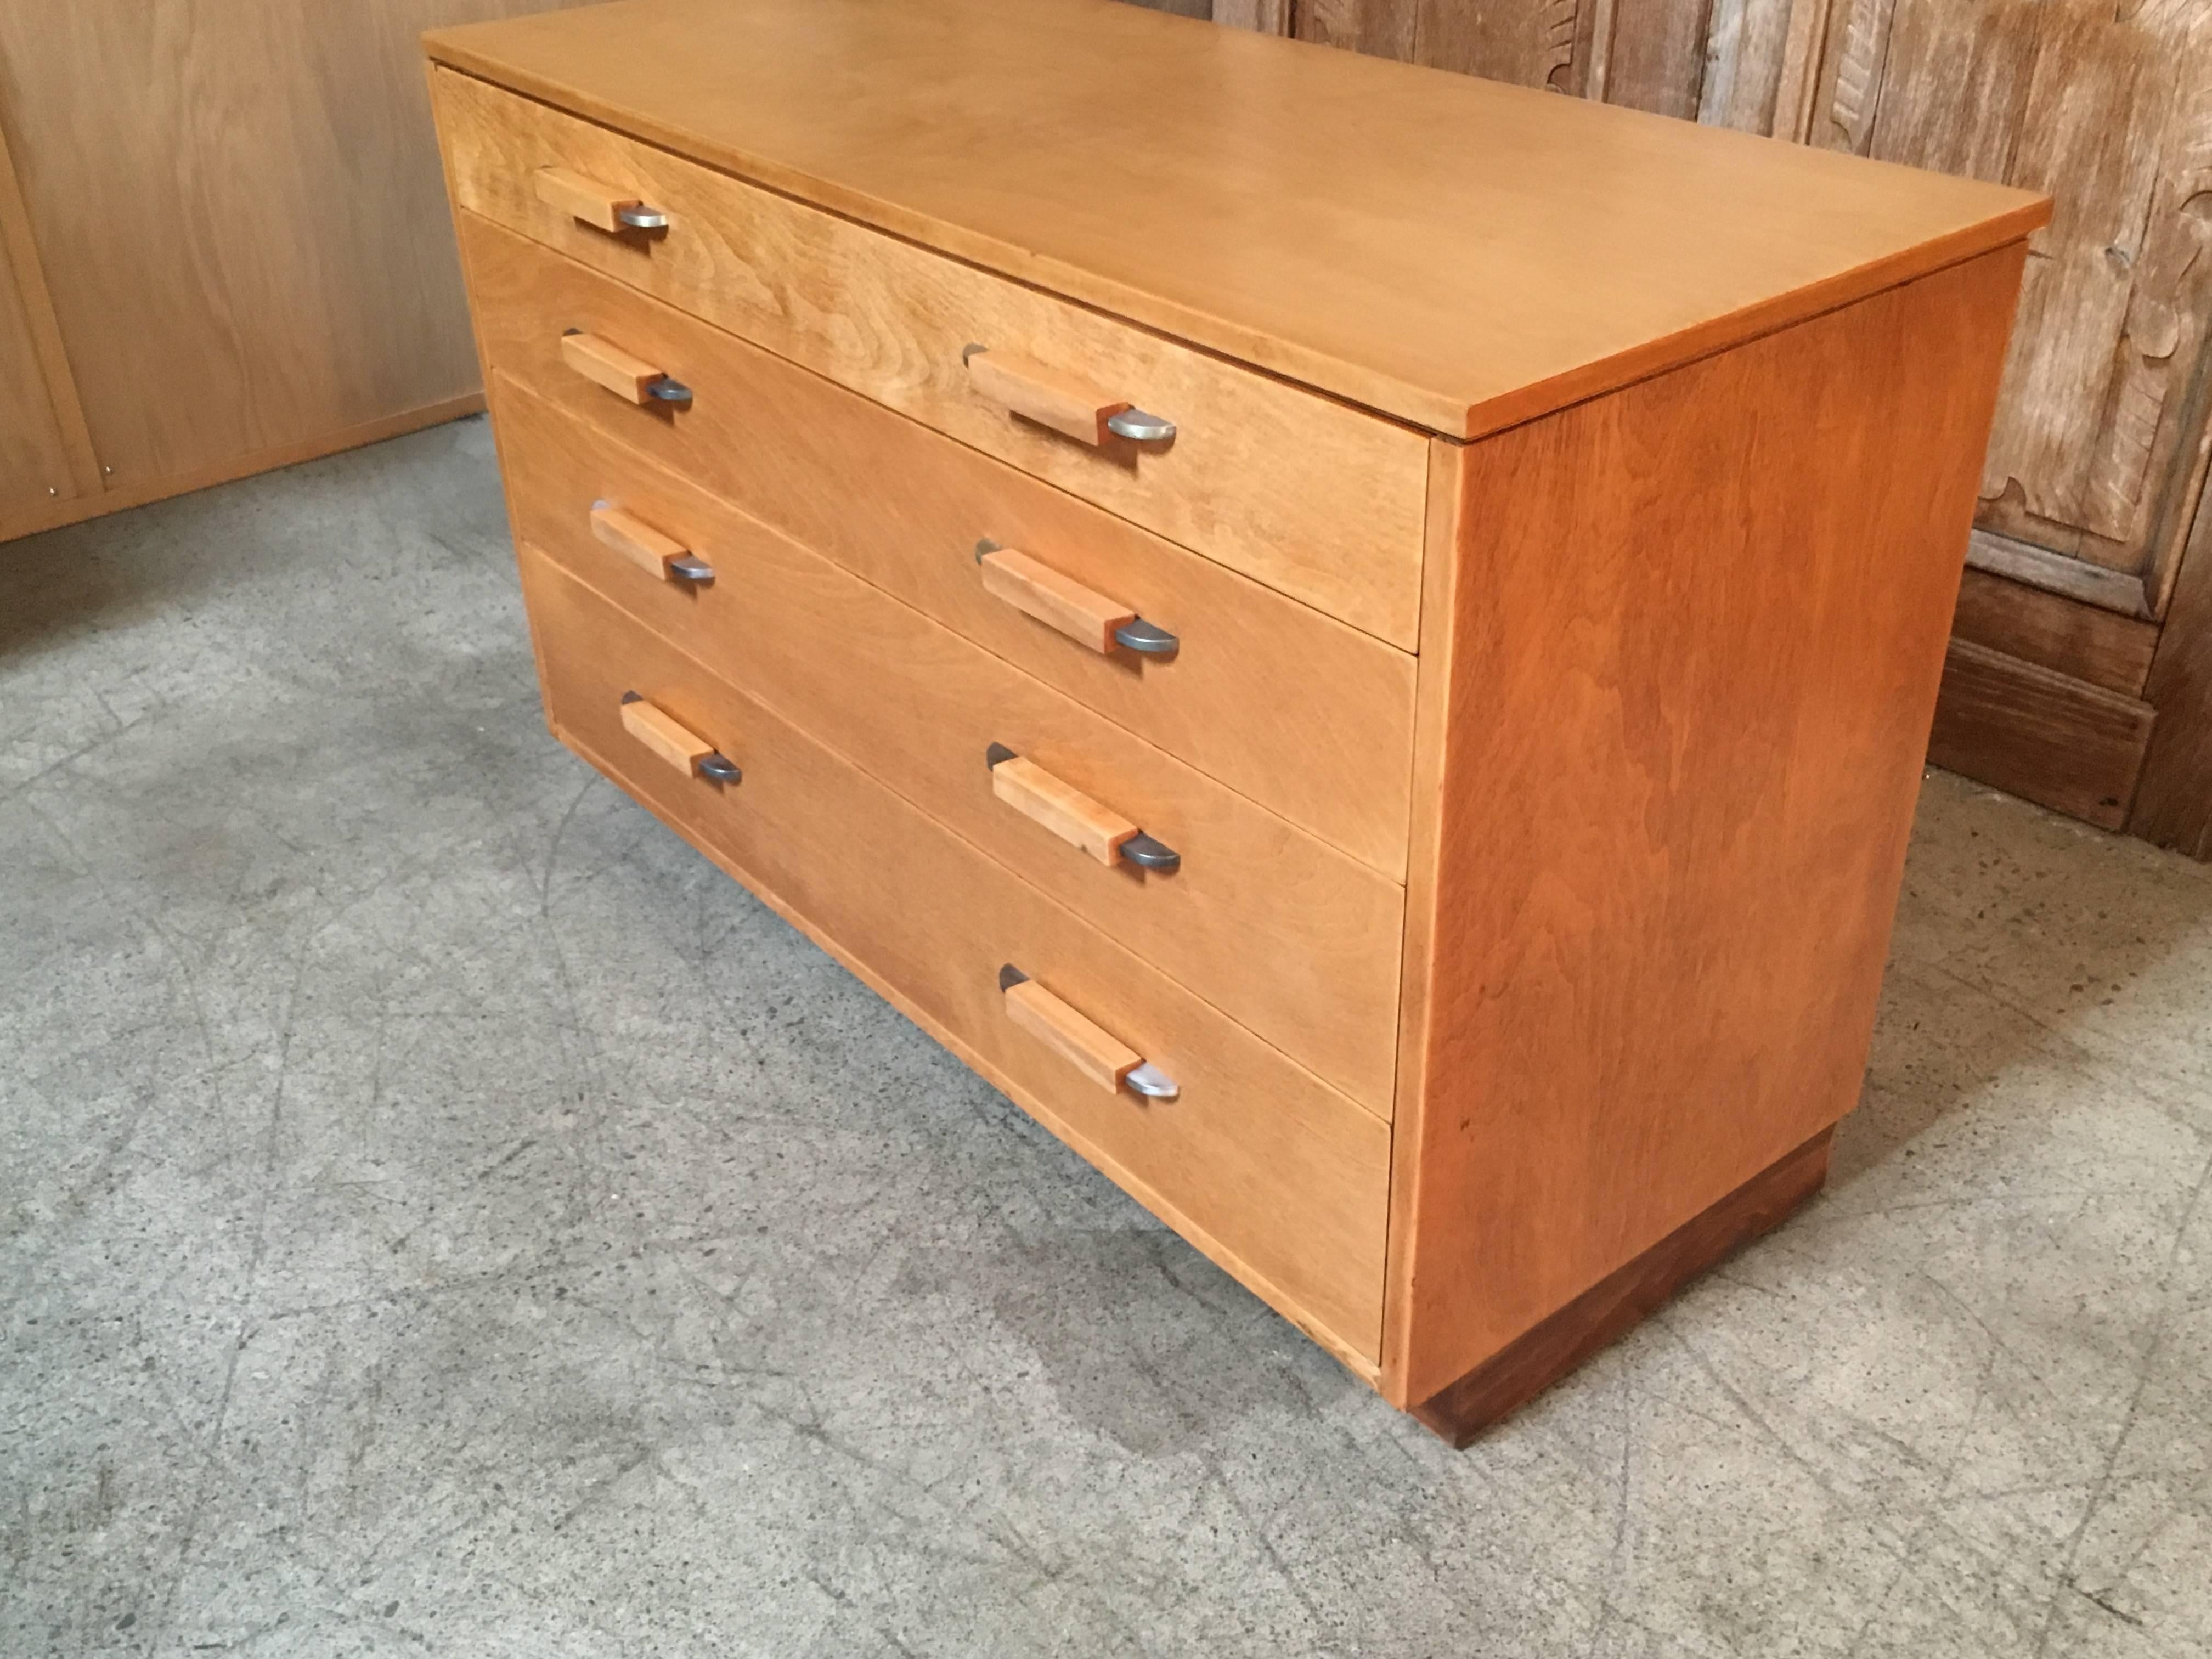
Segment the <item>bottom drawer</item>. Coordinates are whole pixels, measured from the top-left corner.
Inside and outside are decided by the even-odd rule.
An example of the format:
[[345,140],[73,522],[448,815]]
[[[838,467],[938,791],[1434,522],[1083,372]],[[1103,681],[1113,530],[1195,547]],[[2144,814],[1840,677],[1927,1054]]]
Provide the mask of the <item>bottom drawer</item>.
[[[799,734],[526,545],[519,551],[551,726],[557,735],[733,872],[811,929],[862,976],[1177,1231],[1324,1344],[1370,1375],[1379,1355],[1389,1138],[1388,1126],[809,738]],[[1173,1099],[1146,1099],[1115,1074],[1137,1060],[1178,1088]],[[1010,992],[1000,982],[1009,965],[1028,978]],[[715,781],[726,762],[742,781]]]

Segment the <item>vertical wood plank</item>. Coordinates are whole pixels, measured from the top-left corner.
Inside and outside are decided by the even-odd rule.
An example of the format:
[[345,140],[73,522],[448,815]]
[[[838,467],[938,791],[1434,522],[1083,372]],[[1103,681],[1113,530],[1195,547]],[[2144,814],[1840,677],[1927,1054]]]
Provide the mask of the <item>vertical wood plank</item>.
[[2180,562],[2171,605],[2143,692],[2157,714],[2127,828],[2130,832],[2198,860],[2212,860],[2212,514],[2200,510],[2188,552]]
[[1769,131],[1775,137],[1801,143],[1808,142],[1819,94],[1820,69],[1827,41],[1832,9],[1839,0],[1791,0],[1784,58],[1775,96],[1775,109]]
[[1712,0],[1616,0],[1602,95],[1605,101],[1687,119],[1698,116],[1704,79],[1707,26]]
[[1574,73],[1592,8],[1587,0],[1539,0],[1515,8],[1486,8],[1468,4],[1465,0],[1421,0],[1416,33],[1419,61],[1427,65],[1513,83],[1577,92],[1582,89]]
[[1826,148],[1869,154],[1887,61],[1893,0],[1835,0],[1838,9],[1827,29],[1815,112],[1808,125],[1808,142]]
[[[1778,105],[1794,35],[1803,32],[1803,19],[1817,9],[1806,0],[1712,0],[1703,81],[1696,115],[1699,123],[1762,134],[1777,133]],[[1794,106],[1778,136],[1796,137]]]
[[1417,34],[1422,0],[1298,0],[1292,24],[1298,39],[1401,61],[1430,61],[1416,53]]
[[9,337],[0,383],[9,387],[9,457],[0,460],[0,494],[7,499],[3,513],[98,493],[103,485],[100,469],[89,437],[10,149],[0,132],[0,327]]
[[[2138,507],[2164,397],[2164,369],[2148,370],[2141,350],[2124,349],[2132,313],[2170,337],[2170,319],[2144,318],[2131,303],[2176,89],[2175,67],[2148,32],[2115,25],[2108,11],[2046,9],[2037,33],[2005,32],[2000,51],[1979,31],[1964,39],[1931,0],[1901,0],[1892,62],[1911,58],[1913,75],[1896,83],[1895,103],[1917,118],[1884,118],[1873,153],[1881,157],[2019,182],[2054,194],[2055,222],[2038,240],[1983,487],[1984,497],[2012,496],[2019,511],[2115,544],[2080,542],[2081,554],[2124,569],[2137,563]],[[2099,458],[2114,453],[2099,436],[2118,437],[2126,448],[2125,477],[2093,484]],[[1947,119],[1932,106],[1937,86],[1960,86],[1954,106],[1988,112],[1980,120]]]

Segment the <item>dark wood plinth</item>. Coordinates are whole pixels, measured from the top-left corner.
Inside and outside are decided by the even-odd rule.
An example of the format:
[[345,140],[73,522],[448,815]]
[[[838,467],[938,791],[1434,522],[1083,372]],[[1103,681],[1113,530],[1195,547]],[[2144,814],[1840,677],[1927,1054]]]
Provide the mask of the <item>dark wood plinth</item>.
[[1775,1227],[1822,1187],[1826,1176],[1832,1127],[1809,1139],[1413,1410],[1416,1419],[1455,1447],[1466,1447],[1480,1431],[1510,1413],[1633,1328],[1686,1284],[1746,1243]]

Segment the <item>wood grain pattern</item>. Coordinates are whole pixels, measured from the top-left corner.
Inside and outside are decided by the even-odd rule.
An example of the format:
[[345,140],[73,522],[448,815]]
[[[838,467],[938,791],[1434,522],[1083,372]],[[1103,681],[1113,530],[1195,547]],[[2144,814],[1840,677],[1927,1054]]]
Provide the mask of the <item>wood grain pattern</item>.
[[1110,1093],[1117,1091],[1127,1073],[1143,1063],[1143,1057],[1033,981],[1025,981],[1008,987],[1003,994],[1008,1018],[1062,1057],[1082,1075]]
[[1423,0],[1298,0],[1293,9],[1291,33],[1302,40],[1334,46],[1399,62],[1415,62]]
[[1954,636],[2131,698],[2142,696],[2160,635],[2159,626],[2081,603],[1969,567],[1966,573],[1953,625]]
[[[2194,195],[2197,185],[2160,176],[2177,127],[2176,90],[2212,75],[2212,53],[2190,52],[2181,9],[2164,8],[2171,26],[2154,25],[2152,7],[2120,23],[2112,8],[2077,3],[2046,9],[2039,27],[2006,30],[2021,59],[2007,77],[2017,101],[1988,140],[2007,146],[2001,160],[1970,151],[1956,159],[2053,191],[2058,210],[2033,261],[1982,493],[1993,500],[2012,495],[2010,521],[1990,519],[1990,526],[2050,545],[2049,526],[2076,531],[2059,550],[2122,569],[2144,567],[2154,486],[2172,469],[2178,447],[2203,425],[2185,419],[2179,382],[2201,357],[2205,331],[2198,319],[2212,294],[2186,267],[2203,259],[2202,224],[2159,194]],[[1956,74],[1959,58],[1989,66],[1990,32],[1923,0],[1899,6],[1891,61],[1921,66],[1922,85],[1901,82],[1885,94],[1917,92],[1936,132],[1878,129],[1876,149],[1944,165],[1933,77]],[[2157,539],[2176,551],[2187,524],[2186,509]],[[1909,31],[1941,27],[1954,50],[1913,40]],[[2197,145],[2212,151],[2212,119]]]
[[1096,447],[1111,441],[1106,424],[1109,417],[1130,407],[1129,399],[1117,398],[1077,375],[1014,352],[988,349],[964,352],[969,383],[979,396],[1016,414]]
[[[2023,191],[1853,165],[1849,158],[1347,55],[1329,57],[1240,29],[1202,29],[1104,0],[629,0],[551,18],[440,32],[428,44],[434,58],[853,218],[1449,435],[1473,436],[1522,421],[2018,238],[2044,221],[2046,206]],[[1071,185],[1067,157],[1091,154],[1103,132],[1115,134],[1115,161]],[[1115,389],[1170,419],[1184,419],[1170,398],[1115,375]],[[823,88],[837,88],[837,119],[823,119]],[[591,159],[567,163],[630,189]]]
[[1616,0],[1604,90],[1607,102],[1686,119],[1696,117],[1700,108],[1706,65],[1706,33],[1712,0]]
[[82,414],[11,153],[0,132],[0,385],[6,400],[0,407],[0,523],[98,493],[104,483]]
[[1437,935],[1440,886],[1444,872],[1445,784],[1455,687],[1473,671],[1462,654],[1477,643],[1454,623],[1461,548],[1475,505],[1464,490],[1467,447],[1440,437],[1431,441],[1425,539],[1424,626],[1412,772],[1413,805],[1397,1027],[1398,1066],[1393,1105],[1394,1127],[1386,1275],[1383,1393],[1402,1408],[1414,1403],[1405,1393],[1406,1355],[1413,1350],[1413,1334],[1405,1326],[1416,1314],[1410,1291],[1415,1246],[1425,1224],[1418,1200],[1435,1194],[1421,1179],[1433,1075],[1425,1058],[1442,961],[1462,947]]
[[[1232,1274],[1365,1376],[1373,1376],[1379,1319],[1389,1127],[1100,933],[591,592],[525,545],[523,580],[555,732],[784,912],[976,1070]],[[1010,961],[1143,1052],[1181,1084],[1180,1098],[1154,1105],[1103,1092],[1007,1019],[996,975]],[[648,761],[636,766],[616,713],[620,691],[633,687],[745,766],[744,787],[723,793]]]
[[433,25],[541,9],[559,0],[392,0],[373,6],[301,7],[287,0],[245,0],[219,8],[131,0],[78,0],[75,4],[0,6],[0,63],[8,66],[3,119],[92,441],[120,501],[167,480],[210,476],[247,455],[279,453],[477,391],[466,316],[416,61],[420,32]]
[[2126,823],[2156,714],[2150,704],[1959,638],[1949,646],[1938,708],[1928,749],[1929,761],[2104,828],[2118,830]]
[[2158,712],[2128,827],[2130,832],[2200,860],[2212,860],[2212,514],[2200,514],[2193,544],[2179,569],[2171,608],[2144,691]]
[[[732,501],[1021,669],[1345,850],[1393,880],[1404,880],[1414,671],[1412,658],[738,341],[472,217],[464,224],[483,348],[495,368],[587,424],[550,439],[567,458],[562,499],[613,483],[597,443],[611,437]],[[1131,605],[1182,641],[1173,659],[1091,653],[987,592],[972,550],[984,538],[1023,548],[1067,575]],[[678,365],[698,394],[693,408],[672,419],[621,405],[564,368],[538,319],[549,310]]]
[[665,711],[642,699],[625,699],[620,702],[619,715],[623,729],[656,758],[686,777],[696,775],[700,760],[714,752],[714,745],[690,730]]
[[[1978,527],[1970,538],[1967,556],[1969,567],[2029,585],[2051,593],[2111,611],[2116,615],[2154,620],[2156,615],[2149,604],[2140,574],[2120,571]],[[1984,518],[1989,515],[1990,502],[1984,501]]]
[[1002,548],[985,553],[977,562],[984,590],[1102,654],[1115,649],[1115,631],[1135,619],[1137,613],[1109,599],[1016,549]]
[[[447,71],[440,73],[441,117],[460,205],[651,294],[1393,643],[1409,647],[1416,632],[1424,442],[1417,433],[1206,356]],[[1090,446],[1018,418],[975,393],[962,352],[979,342],[1057,365],[1074,365],[1179,427],[1173,444]],[[651,198],[677,220],[665,239],[637,247],[605,237],[536,200],[525,181],[546,160],[560,160]]]
[[1832,1130],[1823,1131],[1553,1314],[1454,1383],[1413,1407],[1413,1415],[1456,1448],[1465,1448],[1483,1430],[1509,1415],[1641,1322],[1692,1279],[1779,1224],[1818,1192],[1826,1180]]
[[1711,0],[1696,117],[1700,122],[1753,132],[1802,139],[1809,110],[1809,82],[1816,68],[1820,33],[1825,23],[1831,0]]
[[[1385,1389],[1406,1405],[1428,1399],[1844,1115],[1856,1097],[2022,248],[1988,257],[1465,450],[1452,589],[1425,635],[1423,697],[1442,699],[1439,859],[1422,1028],[1403,1065],[1419,1075],[1419,1110],[1398,1122],[1413,1225],[1393,1256]],[[1451,680],[1427,683],[1431,646]]]
[[16,280],[12,261],[0,249],[0,520],[36,511],[52,501],[76,499],[78,487],[46,380],[21,284]]
[[2062,0],[2027,6],[2004,0],[1838,0],[1822,73],[1824,114],[1812,127],[1815,141],[1883,158],[2002,181],[2051,193],[2056,216],[2035,244],[1982,489],[1984,530],[2100,571],[2125,572],[2142,584],[2145,615],[2160,614],[2204,487],[2208,404],[2195,393],[2212,340],[2212,234],[2199,204],[2212,149],[2212,12],[2201,6]]
[[1291,21],[1291,0],[1212,0],[1212,21],[1223,27],[1237,27],[1276,35],[1289,33]]
[[[544,406],[495,368],[494,393],[517,532],[655,629],[715,663],[726,678],[1379,1115],[1389,1111],[1403,889],[690,483]],[[1104,867],[1011,811],[996,798],[986,756],[1000,743],[1178,850],[1184,863],[1172,872]],[[653,580],[599,546],[587,529],[593,501],[613,501],[685,544],[718,573],[703,591]]]
[[1018,756],[991,765],[991,786],[994,797],[1105,866],[1117,866],[1121,847],[1138,835],[1139,826],[1025,758]]
[[1476,9],[1449,0],[1421,0],[1415,11],[1413,57],[1423,64],[1516,84],[1580,93],[1586,87],[1591,45],[1588,36],[1596,22],[1597,8],[1581,0],[1554,0],[1510,8]]
[[51,503],[22,514],[0,514],[0,542],[43,532],[372,443],[483,411],[486,402],[482,392],[472,392],[443,403],[400,412],[335,433],[318,433],[270,449],[224,457],[202,468]]

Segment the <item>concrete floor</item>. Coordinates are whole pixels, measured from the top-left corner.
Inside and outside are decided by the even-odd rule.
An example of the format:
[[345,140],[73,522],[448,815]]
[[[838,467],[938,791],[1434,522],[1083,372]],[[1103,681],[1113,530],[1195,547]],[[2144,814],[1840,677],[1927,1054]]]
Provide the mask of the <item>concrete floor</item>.
[[608,1656],[1140,1655],[2205,1655],[2212,1638],[2212,873],[1936,774],[1927,782],[1872,1072],[1825,1198],[1473,1450],[1455,1455],[1381,1402],[549,738],[538,715],[486,428],[473,421],[0,550],[0,1654]]

